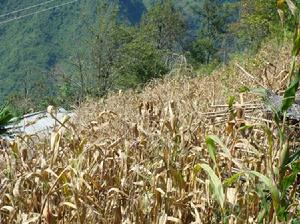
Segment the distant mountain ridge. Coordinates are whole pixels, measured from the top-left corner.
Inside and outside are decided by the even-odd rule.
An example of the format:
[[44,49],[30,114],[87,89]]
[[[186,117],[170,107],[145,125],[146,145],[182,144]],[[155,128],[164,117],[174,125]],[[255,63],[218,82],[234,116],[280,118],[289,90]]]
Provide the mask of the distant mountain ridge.
[[[59,1],[56,0],[44,2],[49,3],[36,7],[28,8],[42,3],[35,0],[13,0],[0,0],[0,15],[4,15],[25,8],[29,9],[5,16],[0,17],[0,102],[9,94],[24,88],[25,83],[29,83],[31,79],[42,79],[41,74],[49,70],[58,63],[63,63],[71,57],[74,52],[74,46],[78,46],[79,42],[85,38],[87,32],[84,26],[83,18],[87,18],[93,20],[96,12],[95,1],[82,0],[54,9],[3,24],[1,22],[16,18],[42,10],[70,2],[69,0]],[[120,0],[120,10],[123,18],[132,23],[137,23],[141,17],[146,8],[143,2],[138,0]],[[34,85],[27,88],[36,88]]]
[[[51,95],[53,79],[46,74],[56,66],[61,66],[67,70],[70,66],[70,60],[80,48],[84,48],[83,44],[84,40],[88,38],[88,32],[85,21],[92,23],[96,20],[96,5],[95,1],[81,0],[74,2],[71,0],[50,0],[41,2],[37,0],[0,0],[0,105],[6,97],[17,92],[26,95],[26,91],[31,92],[34,90],[39,94],[46,92]],[[158,1],[152,0],[119,0],[121,18],[132,24],[137,24],[143,15],[152,4]],[[190,0],[184,1],[175,1],[178,6],[186,9],[186,13],[189,14],[193,4],[198,4],[202,1]],[[2,24],[2,22],[32,13],[60,5],[65,4],[64,6],[46,11],[17,20]],[[28,7],[29,9],[8,15],[5,14]],[[31,80],[35,80],[35,84],[32,84]],[[40,5],[36,7],[31,7],[35,5]]]

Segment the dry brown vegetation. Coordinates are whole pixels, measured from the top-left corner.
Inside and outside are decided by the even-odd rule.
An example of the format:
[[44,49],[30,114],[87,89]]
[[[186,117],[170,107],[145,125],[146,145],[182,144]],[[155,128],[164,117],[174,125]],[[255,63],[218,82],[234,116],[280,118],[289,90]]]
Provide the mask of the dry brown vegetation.
[[[260,182],[259,175],[251,175],[251,171],[256,171],[263,175],[276,178],[272,168],[279,159],[278,151],[279,143],[274,122],[263,117],[260,98],[250,94],[239,94],[238,90],[244,85],[251,87],[262,85],[280,91],[286,87],[285,79],[289,67],[290,47],[277,48],[270,44],[264,47],[254,59],[233,60],[231,64],[216,71],[212,75],[192,77],[193,71],[183,64],[174,70],[175,74],[162,80],[155,80],[144,88],[141,92],[135,91],[120,92],[98,102],[90,100],[77,109],[77,117],[71,121],[65,120],[65,127],[59,127],[51,134],[51,140],[39,139],[35,136],[23,136],[8,145],[3,145],[0,152],[0,223],[201,223],[259,223],[268,223],[276,215],[271,204],[275,203],[265,183]],[[287,222],[295,221],[299,211],[300,199],[297,195],[299,189],[295,183],[286,195],[290,203]],[[234,106],[235,116],[231,116],[227,104],[227,98],[232,95],[237,97]],[[297,147],[297,138],[291,145]],[[271,132],[263,131],[266,125]],[[250,78],[249,74],[256,78]]]

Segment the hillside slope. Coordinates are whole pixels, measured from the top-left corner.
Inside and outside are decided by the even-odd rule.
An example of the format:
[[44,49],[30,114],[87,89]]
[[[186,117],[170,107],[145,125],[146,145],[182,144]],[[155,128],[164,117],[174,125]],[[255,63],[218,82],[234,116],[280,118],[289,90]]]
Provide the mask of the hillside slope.
[[[269,160],[277,161],[278,137],[275,132],[265,131],[268,123],[270,129],[275,128],[273,122],[262,117],[260,97],[246,94],[240,98],[239,90],[241,86],[257,87],[257,81],[275,91],[285,88],[285,75],[290,63],[290,47],[282,46],[278,48],[274,43],[265,46],[256,57],[233,60],[229,66],[218,69],[213,75],[205,77],[191,77],[194,72],[182,63],[166,79],[154,81],[141,91],[130,91],[113,94],[98,102],[91,100],[76,110],[78,117],[72,122],[66,121],[63,127],[53,132],[50,141],[38,141],[33,144],[34,136],[28,136],[13,143],[11,147],[4,146],[4,150],[0,151],[1,171],[0,176],[3,192],[0,196],[0,206],[4,211],[0,216],[0,221],[36,219],[62,221],[73,223],[84,221],[90,223],[223,223],[230,218],[230,223],[244,223],[240,220],[250,220],[254,223],[263,222],[268,223],[274,213],[271,209],[269,189]],[[299,185],[295,184],[287,195],[291,206],[287,212],[293,222],[298,223],[300,198],[294,193]],[[226,105],[227,97],[232,95],[236,96],[236,104],[232,104],[237,117],[232,119]],[[260,172],[267,185],[261,184],[258,179],[243,173],[249,170]],[[237,62],[257,80],[255,80],[236,66]],[[221,139],[216,137],[206,138],[213,133]],[[269,142],[274,148],[270,153]],[[28,200],[16,200],[21,196]],[[274,83],[267,81],[273,76]],[[12,165],[5,169],[6,162]],[[269,152],[271,157],[266,157]]]

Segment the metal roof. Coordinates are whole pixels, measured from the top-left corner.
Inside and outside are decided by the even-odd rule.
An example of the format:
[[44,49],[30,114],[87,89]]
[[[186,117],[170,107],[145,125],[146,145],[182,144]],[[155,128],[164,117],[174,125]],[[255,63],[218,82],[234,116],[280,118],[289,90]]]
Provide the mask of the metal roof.
[[[47,111],[39,111],[41,112],[37,112],[29,114],[24,115],[20,120],[12,124],[3,127],[6,131],[5,135],[1,136],[4,138],[13,138],[18,135],[20,134],[33,135],[45,135],[49,134],[58,123]],[[58,108],[57,113],[56,112],[55,117],[58,121],[62,122],[63,119],[65,115],[73,116],[74,114],[71,112],[69,112],[62,108]]]

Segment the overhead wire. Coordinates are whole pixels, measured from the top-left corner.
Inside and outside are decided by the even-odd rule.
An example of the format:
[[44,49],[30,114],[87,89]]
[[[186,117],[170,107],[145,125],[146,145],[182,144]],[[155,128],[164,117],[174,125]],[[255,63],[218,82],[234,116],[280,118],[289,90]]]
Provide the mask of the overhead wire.
[[37,4],[24,8],[9,12],[10,13],[7,13],[0,15],[0,18],[6,17],[10,15],[18,13],[24,11],[34,8],[48,4],[54,1],[57,1],[55,0],[51,0],[41,3]]
[[10,22],[14,22],[12,21],[23,19],[23,18],[38,14],[51,10],[57,8],[59,8],[66,5],[72,4],[78,1],[79,0],[74,0],[61,4],[51,7],[46,8],[41,10],[39,10],[35,12],[30,13],[20,16],[16,17],[0,22],[0,25],[6,24]]

